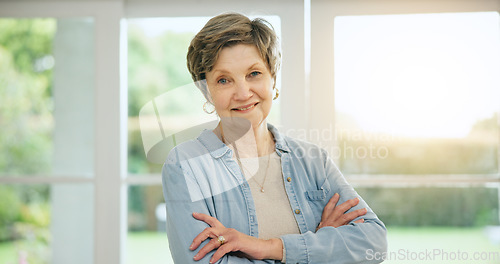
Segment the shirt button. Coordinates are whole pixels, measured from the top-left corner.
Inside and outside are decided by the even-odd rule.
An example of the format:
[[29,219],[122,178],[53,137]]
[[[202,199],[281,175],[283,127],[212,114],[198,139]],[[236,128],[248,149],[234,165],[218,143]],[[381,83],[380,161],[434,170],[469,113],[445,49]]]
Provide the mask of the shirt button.
[[295,212],[296,214],[300,214],[301,211],[298,209],[296,209]]
[[291,178],[289,176],[287,179],[288,182],[291,182]]

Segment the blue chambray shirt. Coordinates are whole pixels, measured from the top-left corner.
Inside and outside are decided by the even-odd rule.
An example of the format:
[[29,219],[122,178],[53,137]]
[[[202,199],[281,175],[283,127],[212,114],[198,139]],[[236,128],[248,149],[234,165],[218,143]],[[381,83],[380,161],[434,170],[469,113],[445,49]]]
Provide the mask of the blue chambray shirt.
[[[274,136],[276,152],[281,158],[283,180],[288,198],[301,233],[281,236],[286,252],[286,263],[377,263],[382,261],[372,257],[375,251],[381,254],[387,250],[386,228],[367,204],[348,183],[324,150],[315,145],[283,136],[271,125],[267,126]],[[222,142],[212,131],[204,130],[197,139],[185,142],[174,148],[169,154],[162,171],[163,190],[167,213],[167,232],[170,249],[174,262],[179,264],[198,263],[208,263],[215,250],[196,263],[193,259],[194,255],[210,240],[205,241],[197,250],[191,251],[189,247],[195,237],[206,228],[207,224],[192,217],[193,212],[208,214],[216,218],[225,226],[251,236],[258,237],[258,225],[255,207],[249,185],[233,157],[233,151]],[[356,197],[360,198],[359,204],[347,212],[365,207],[369,211],[363,217],[365,223],[352,223],[337,228],[325,227],[315,232],[321,218],[323,208],[335,193],[340,193],[339,204]],[[251,260],[234,254],[223,256],[217,263],[282,263],[278,260]]]

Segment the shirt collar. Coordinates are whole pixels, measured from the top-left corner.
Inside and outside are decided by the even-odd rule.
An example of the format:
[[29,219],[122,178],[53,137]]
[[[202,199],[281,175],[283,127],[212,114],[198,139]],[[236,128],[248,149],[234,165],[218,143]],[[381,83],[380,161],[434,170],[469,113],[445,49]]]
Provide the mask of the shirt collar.
[[276,149],[277,149],[284,152],[288,152],[290,151],[287,144],[285,139],[278,129],[272,125],[268,123],[268,128],[273,135],[274,136],[275,144]]
[[[205,146],[211,155],[215,158],[219,158],[229,152],[232,156],[232,150],[222,142],[212,130],[204,129],[197,139]],[[283,152],[289,152],[288,146],[284,138],[277,128],[272,125],[268,123],[268,128],[274,137],[275,143],[275,148]]]

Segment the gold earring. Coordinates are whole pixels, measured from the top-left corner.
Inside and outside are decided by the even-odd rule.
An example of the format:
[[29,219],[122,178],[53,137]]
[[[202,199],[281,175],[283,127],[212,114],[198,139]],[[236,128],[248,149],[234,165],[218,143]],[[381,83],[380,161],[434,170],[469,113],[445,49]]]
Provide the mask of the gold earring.
[[273,99],[274,100],[276,100],[279,96],[279,92],[278,88],[275,88],[276,92],[276,94]]
[[[211,114],[215,112],[215,108],[213,104],[212,104],[207,101],[206,101],[203,106],[204,113],[205,111],[207,114]],[[214,108],[210,111],[207,110],[207,105],[210,105]]]

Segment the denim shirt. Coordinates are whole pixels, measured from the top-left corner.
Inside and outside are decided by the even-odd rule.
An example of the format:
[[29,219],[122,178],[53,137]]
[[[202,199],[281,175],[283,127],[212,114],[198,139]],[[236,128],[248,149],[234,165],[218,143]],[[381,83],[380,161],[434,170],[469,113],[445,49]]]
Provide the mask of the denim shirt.
[[[386,228],[366,203],[348,183],[324,150],[315,145],[283,136],[271,125],[267,126],[274,136],[276,152],[281,158],[283,181],[288,198],[301,233],[281,236],[286,253],[286,263],[377,263],[382,261],[367,257],[377,251],[381,254],[387,250]],[[258,237],[258,225],[255,207],[249,185],[233,157],[233,151],[220,140],[212,131],[204,130],[197,139],[185,142],[174,148],[169,154],[162,171],[163,190],[167,213],[167,232],[170,249],[174,262],[179,264],[198,263],[207,263],[215,251],[211,252],[201,260],[197,262],[193,260],[194,255],[211,239],[205,240],[196,251],[191,251],[189,247],[195,237],[209,225],[192,217],[193,212],[208,214],[218,219],[225,227],[232,228],[251,236]],[[356,197],[360,198],[359,204],[348,211],[366,208],[368,213],[341,227],[324,227],[315,231],[321,219],[323,208],[335,193],[339,193],[340,197],[339,204]],[[278,260],[250,260],[235,253],[224,255],[217,263],[282,263]],[[364,223],[353,223],[360,218],[364,218]]]

